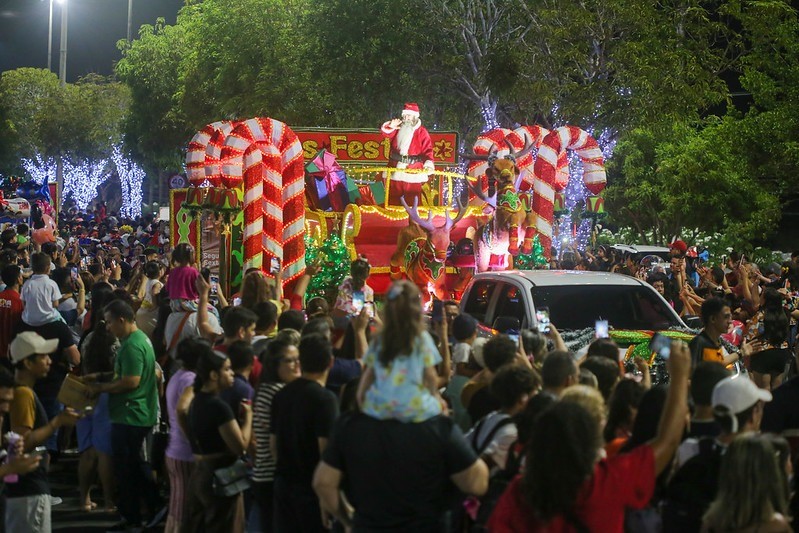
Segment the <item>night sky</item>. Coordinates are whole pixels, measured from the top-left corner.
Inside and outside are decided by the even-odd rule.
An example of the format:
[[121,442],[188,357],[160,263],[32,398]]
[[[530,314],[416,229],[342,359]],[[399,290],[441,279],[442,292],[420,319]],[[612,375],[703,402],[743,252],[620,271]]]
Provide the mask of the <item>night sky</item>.
[[[67,72],[67,80],[71,82],[89,73],[112,74],[113,64],[122,57],[116,47],[117,40],[126,38],[128,0],[69,0]],[[49,0],[0,0],[0,71],[24,67],[46,68],[49,7]],[[184,0],[133,0],[133,37],[137,35],[139,26],[143,24],[154,24],[158,17],[164,17],[168,24],[174,24],[178,10],[184,4]],[[57,74],[59,61],[61,6],[54,2],[53,13],[53,49],[52,68]]]

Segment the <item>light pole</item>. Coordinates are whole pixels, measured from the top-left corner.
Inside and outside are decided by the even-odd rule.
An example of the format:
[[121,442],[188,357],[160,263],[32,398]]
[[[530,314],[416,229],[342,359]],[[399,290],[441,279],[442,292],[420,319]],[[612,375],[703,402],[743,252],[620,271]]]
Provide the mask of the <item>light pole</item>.
[[53,0],[49,0],[49,16],[48,49],[48,70],[52,72],[52,50],[53,28]]
[[132,36],[132,18],[133,4],[133,0],[128,0],[128,5],[127,28],[127,41],[130,45]]
[[61,24],[60,47],[60,53],[59,76],[62,86],[66,84],[66,71],[67,49],[68,17],[68,0],[57,0],[61,5]]

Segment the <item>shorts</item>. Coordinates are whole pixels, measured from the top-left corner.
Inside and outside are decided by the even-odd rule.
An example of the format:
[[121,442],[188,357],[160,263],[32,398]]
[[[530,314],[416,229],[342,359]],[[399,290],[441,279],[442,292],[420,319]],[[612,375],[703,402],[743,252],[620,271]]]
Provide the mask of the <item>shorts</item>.
[[7,532],[22,533],[50,533],[52,529],[51,522],[51,499],[50,495],[44,494],[31,496],[10,498],[6,498],[5,521],[5,528]]
[[750,371],[760,374],[780,374],[784,372],[786,365],[790,359],[791,355],[789,350],[779,349],[769,349],[753,354],[750,361]]

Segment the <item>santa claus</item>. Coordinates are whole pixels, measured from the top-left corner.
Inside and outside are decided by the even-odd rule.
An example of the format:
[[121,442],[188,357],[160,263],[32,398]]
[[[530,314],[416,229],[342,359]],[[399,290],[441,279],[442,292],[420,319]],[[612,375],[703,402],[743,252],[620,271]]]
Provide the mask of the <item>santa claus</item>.
[[415,198],[420,197],[423,185],[428,181],[428,172],[404,172],[400,170],[426,170],[432,172],[434,168],[433,155],[433,147],[430,135],[421,123],[418,104],[414,103],[407,103],[404,107],[401,118],[396,118],[384,123],[381,128],[381,132],[391,140],[391,146],[389,166],[400,169],[389,174],[386,178],[389,182],[388,201],[389,205],[401,205],[401,199],[404,195],[406,203],[412,205]]

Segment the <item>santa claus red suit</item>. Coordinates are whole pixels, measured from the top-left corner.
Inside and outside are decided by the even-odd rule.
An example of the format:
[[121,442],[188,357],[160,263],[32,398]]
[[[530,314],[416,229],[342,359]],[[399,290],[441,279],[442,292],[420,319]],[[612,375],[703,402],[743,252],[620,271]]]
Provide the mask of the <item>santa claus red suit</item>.
[[[402,113],[402,119],[394,119],[383,124],[381,128],[382,134],[391,140],[391,149],[389,159],[389,166],[399,169],[418,170],[424,169],[430,171],[434,171],[433,152],[433,145],[428,131],[421,124],[418,105],[414,103],[406,103]],[[412,206],[414,198],[420,197],[423,185],[428,181],[428,172],[411,173],[398,171],[388,174],[386,179],[389,183],[388,198],[389,205],[401,205],[400,199],[404,196],[407,203]]]

